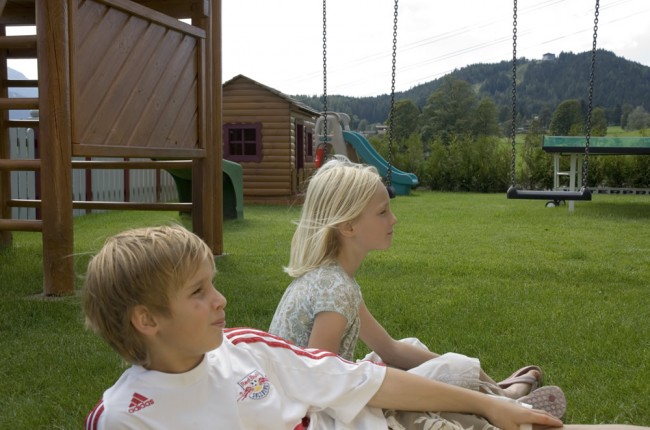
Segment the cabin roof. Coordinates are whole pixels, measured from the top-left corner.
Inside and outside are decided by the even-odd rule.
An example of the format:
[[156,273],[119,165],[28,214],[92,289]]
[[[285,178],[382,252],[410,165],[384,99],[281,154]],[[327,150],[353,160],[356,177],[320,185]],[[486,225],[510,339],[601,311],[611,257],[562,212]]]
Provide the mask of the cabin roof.
[[244,75],[240,74],[223,83],[224,88],[228,86],[233,82],[237,80],[246,80],[272,93],[285,100],[297,108],[305,113],[310,116],[319,116],[320,112],[305,104],[278,90],[271,87],[267,86]]

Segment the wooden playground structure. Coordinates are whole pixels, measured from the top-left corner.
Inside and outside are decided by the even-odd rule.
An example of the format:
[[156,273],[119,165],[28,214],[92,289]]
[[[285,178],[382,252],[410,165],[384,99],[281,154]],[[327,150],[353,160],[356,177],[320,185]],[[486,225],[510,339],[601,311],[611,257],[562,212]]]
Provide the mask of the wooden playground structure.
[[[73,208],[94,209],[191,210],[193,230],[203,238],[215,254],[223,254],[221,108],[221,0],[0,0],[0,51],[2,82],[0,101],[2,129],[0,135],[0,246],[11,246],[13,231],[41,232],[43,244],[43,289],[46,296],[71,294],[74,290],[73,245]],[[72,201],[72,169],[117,169],[192,169],[192,201],[188,203],[152,203]],[[8,136],[10,127],[30,127],[38,129],[41,153],[32,160],[10,159]],[[40,197],[32,200],[11,199],[11,173],[18,170],[36,171],[40,180]],[[36,58],[38,66],[38,81],[13,81],[8,79],[7,59]],[[34,207],[39,209],[42,218],[35,220],[11,220],[12,207]],[[9,121],[8,110],[27,110],[38,109],[40,121]],[[9,88],[38,86],[39,98],[9,98]],[[35,36],[7,36],[6,28],[12,26],[36,26]],[[101,157],[126,157],[124,162],[102,161]],[[85,157],[86,161],[76,161],[72,157]]]

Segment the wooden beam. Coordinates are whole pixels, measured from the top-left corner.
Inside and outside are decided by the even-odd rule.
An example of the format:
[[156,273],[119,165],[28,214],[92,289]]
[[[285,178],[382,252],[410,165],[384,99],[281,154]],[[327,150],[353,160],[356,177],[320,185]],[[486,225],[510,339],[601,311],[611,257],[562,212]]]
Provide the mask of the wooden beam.
[[6,98],[2,97],[4,98],[0,98],[0,109],[7,110],[11,110],[15,109],[19,110],[38,109],[39,107],[39,98]]
[[18,35],[16,36],[0,36],[0,49],[9,49],[13,48],[26,49],[36,49],[37,43],[37,35]]
[[20,159],[0,159],[0,171],[32,171],[39,170],[41,165],[40,160]]
[[132,202],[82,201],[74,201],[72,206],[76,209],[83,209],[90,210],[94,209],[103,210],[136,210],[159,211],[171,211],[190,212],[192,209],[192,203],[158,203]]
[[3,86],[5,87],[22,88],[37,88],[38,86],[38,81],[36,80],[8,80],[8,79],[3,81]]
[[[11,199],[11,176],[9,171],[0,170],[0,220],[9,219],[12,217],[12,209],[6,204],[6,200]],[[9,139],[9,130],[3,127],[3,131],[0,134],[0,160],[10,160],[11,154]],[[8,79],[7,56],[6,51],[0,50],[0,79]],[[12,245],[13,237],[11,231],[5,230],[0,230],[0,247],[6,247]],[[2,111],[0,114],[0,120],[6,122],[9,117],[9,111]],[[5,86],[0,89],[0,97],[8,97],[8,90]],[[0,26],[0,35],[4,35],[6,29]]]
[[[71,164],[73,169],[120,169],[141,170],[145,169],[150,170],[173,169],[190,169],[192,166],[192,160],[187,160],[149,161],[145,160],[139,161],[111,161],[91,160],[87,161],[83,160],[73,160]],[[34,171],[41,169],[41,160],[37,159],[0,159],[0,170],[17,171]]]
[[7,120],[5,121],[5,125],[10,128],[34,128],[38,127],[39,123],[38,119],[32,120],[25,120],[19,119],[21,120]]
[[207,77],[207,84],[211,90],[211,96],[209,100],[210,109],[208,110],[211,136],[209,142],[211,146],[211,154],[207,159],[214,167],[212,188],[216,196],[213,216],[214,224],[214,234],[212,249],[216,255],[224,254],[223,231],[223,169],[222,162],[223,158],[222,143],[223,110],[222,71],[222,0],[211,0],[209,19],[210,24],[209,31],[209,44],[207,48],[208,54],[206,60],[210,72]]
[[42,221],[38,220],[24,220],[4,219],[0,219],[0,231],[23,231],[38,232],[42,231]]
[[0,25],[12,26],[31,25],[35,25],[35,9],[34,2],[25,2],[19,3],[13,2],[5,7],[3,12],[0,16]]
[[179,148],[172,148],[131,147],[108,145],[92,145],[73,143],[72,151],[74,156],[96,157],[113,157],[119,150],[119,155],[124,157],[141,158],[174,159],[193,159],[205,156],[205,150],[201,149]]
[[72,157],[71,132],[69,26],[68,0],[36,0],[36,20],[38,43],[38,57],[39,95],[41,99],[39,128],[41,144],[41,182],[43,233],[43,260],[44,292],[46,296],[68,295],[74,293],[74,272],[73,259],[72,170],[71,163]]
[[[163,25],[175,30],[195,37],[202,38],[206,37],[205,31],[181,21],[174,17],[157,11],[148,7],[144,7],[140,4],[136,2],[128,0],[93,0],[109,7],[121,10],[130,14],[132,14],[153,22]],[[159,2],[151,2],[154,3],[161,3]]]
[[[137,3],[178,19],[188,19],[192,17],[192,4],[197,2],[196,1],[182,0],[133,0]],[[206,0],[199,0],[202,3]]]
[[[110,201],[73,201],[73,209],[96,210],[131,210],[154,211],[169,211],[190,212],[192,209],[192,203],[164,202],[132,202]],[[8,206],[18,208],[42,208],[42,201],[34,199],[12,199],[8,201]]]
[[167,169],[188,169],[192,167],[192,160],[168,160],[150,161],[144,160],[128,161],[124,161],[80,160],[72,160],[72,167],[75,169],[150,169],[154,170]]

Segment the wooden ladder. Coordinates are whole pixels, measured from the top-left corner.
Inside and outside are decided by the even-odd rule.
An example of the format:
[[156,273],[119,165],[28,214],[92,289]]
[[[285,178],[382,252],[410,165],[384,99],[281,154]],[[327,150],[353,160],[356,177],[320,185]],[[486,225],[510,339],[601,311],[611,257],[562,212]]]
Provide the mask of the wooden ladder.
[[35,35],[21,36],[6,36],[6,26],[2,25],[0,29],[0,77],[1,81],[0,96],[1,127],[0,134],[0,246],[7,246],[12,244],[12,231],[27,231],[42,232],[42,220],[26,220],[12,219],[12,207],[18,207],[21,203],[12,199],[11,192],[11,171],[39,171],[41,166],[40,159],[11,159],[10,151],[9,128],[27,127],[34,128],[38,127],[38,120],[9,120],[9,110],[39,110],[39,98],[9,98],[9,88],[37,88],[39,83],[35,80],[8,80],[7,60],[36,58],[37,39]]

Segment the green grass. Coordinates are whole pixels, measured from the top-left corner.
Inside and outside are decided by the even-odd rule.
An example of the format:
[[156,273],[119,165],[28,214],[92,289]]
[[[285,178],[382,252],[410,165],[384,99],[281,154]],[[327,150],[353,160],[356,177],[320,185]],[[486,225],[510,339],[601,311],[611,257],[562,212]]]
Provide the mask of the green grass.
[[[500,380],[522,365],[537,364],[544,368],[547,384],[561,385],[568,397],[567,423],[591,423],[615,422],[650,425],[650,284],[650,197],[623,195],[595,195],[592,202],[577,202],[574,214],[565,207],[545,208],[542,201],[508,200],[502,195],[415,192],[412,196],[399,197],[392,202],[398,220],[392,249],[370,254],[357,275],[369,308],[394,337],[417,336],[437,352],[455,351],[480,358],[487,373]],[[115,354],[84,328],[77,296],[43,300],[40,234],[16,233],[13,247],[0,251],[0,381],[0,428],[61,429],[80,428],[84,416],[125,368]],[[227,317],[229,326],[253,326],[266,329],[289,278],[282,272],[299,207],[246,206],[244,220],[225,222],[224,255],[217,259],[216,287],[228,298]],[[106,236],[131,227],[180,221],[176,213],[114,212],[75,219],[75,266],[80,277],[91,253],[99,248]]]
[[607,130],[607,136],[620,137],[628,137],[633,136],[631,137],[646,136],[648,129],[642,130],[634,130],[628,131],[619,126],[609,126]]

